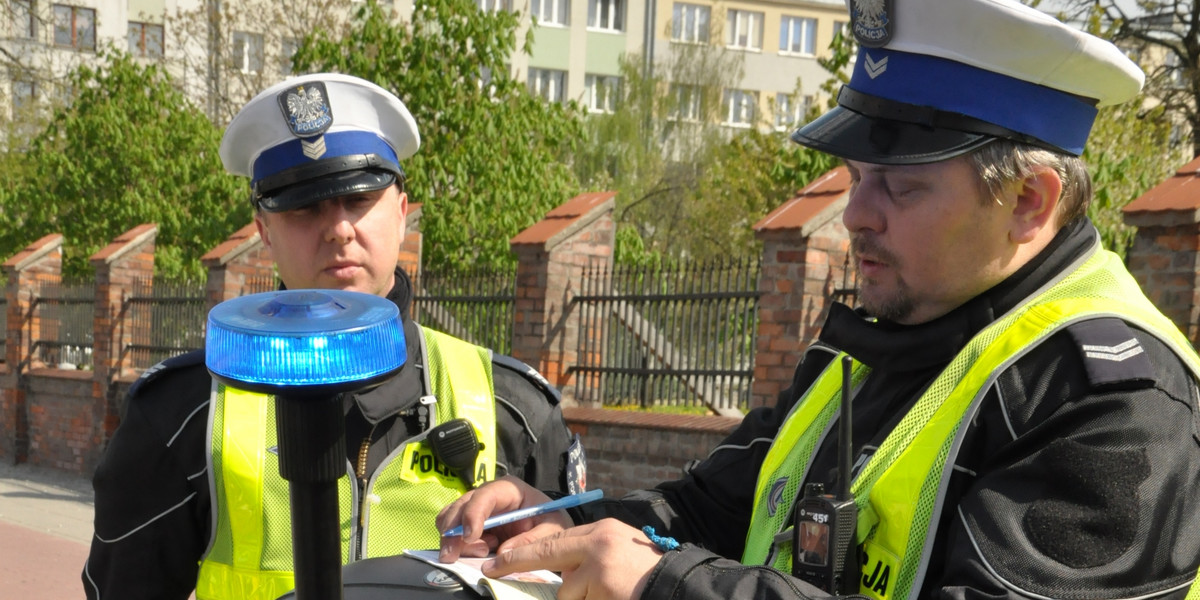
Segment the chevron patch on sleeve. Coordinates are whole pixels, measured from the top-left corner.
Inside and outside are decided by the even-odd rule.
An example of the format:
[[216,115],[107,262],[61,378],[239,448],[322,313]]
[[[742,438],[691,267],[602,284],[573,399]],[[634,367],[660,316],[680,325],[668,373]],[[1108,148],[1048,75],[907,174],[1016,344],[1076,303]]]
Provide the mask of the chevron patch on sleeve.
[[1095,387],[1140,388],[1152,384],[1154,377],[1153,367],[1133,329],[1122,320],[1115,318],[1100,318],[1073,324],[1067,329],[1078,345],[1090,383]]

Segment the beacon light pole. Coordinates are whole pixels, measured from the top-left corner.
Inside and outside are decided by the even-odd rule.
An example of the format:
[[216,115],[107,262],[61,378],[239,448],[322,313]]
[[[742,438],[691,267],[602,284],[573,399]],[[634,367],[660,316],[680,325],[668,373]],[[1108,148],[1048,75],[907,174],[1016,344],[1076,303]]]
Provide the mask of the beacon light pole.
[[406,360],[406,345],[397,306],[387,299],[363,293],[337,290],[290,290],[248,295],[220,303],[209,312],[206,339],[206,366],[215,379],[233,388],[274,395],[280,474],[289,484],[295,576],[296,600],[335,600],[343,598],[337,481],[346,471],[343,405],[340,394],[378,385],[396,373]]

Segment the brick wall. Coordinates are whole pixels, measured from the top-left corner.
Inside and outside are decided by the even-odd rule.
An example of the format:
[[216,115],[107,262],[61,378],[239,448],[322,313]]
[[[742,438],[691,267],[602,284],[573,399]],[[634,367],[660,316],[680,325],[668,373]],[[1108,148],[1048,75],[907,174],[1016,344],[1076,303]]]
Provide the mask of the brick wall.
[[579,407],[563,409],[570,430],[580,435],[584,445],[588,466],[587,489],[604,489],[606,497],[618,497],[631,490],[649,488],[660,482],[679,478],[684,467],[692,460],[702,459],[737,426],[741,419],[726,417],[686,415],[652,414]]

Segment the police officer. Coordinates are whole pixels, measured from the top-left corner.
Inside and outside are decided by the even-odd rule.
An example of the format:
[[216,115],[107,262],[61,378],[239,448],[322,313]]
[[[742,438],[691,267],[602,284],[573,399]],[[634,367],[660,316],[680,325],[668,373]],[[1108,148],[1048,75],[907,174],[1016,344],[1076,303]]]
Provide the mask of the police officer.
[[[396,376],[376,388],[345,396],[348,476],[341,481],[343,555],[349,560],[396,554],[407,548],[436,548],[439,536],[432,519],[439,509],[468,489],[470,479],[484,480],[507,474],[535,486],[566,492],[579,491],[575,480],[583,467],[582,450],[567,431],[555,390],[533,369],[513,359],[423,327],[407,318],[413,293],[410,279],[396,264],[404,231],[407,198],[401,162],[417,152],[420,137],[412,115],[396,96],[370,82],[341,74],[317,74],[294,78],[267,89],[249,102],[227,127],[219,152],[228,172],[250,177],[257,229],[285,287],[341,289],[382,295],[396,303],[403,318],[408,360]],[[293,587],[288,488],[275,465],[273,410],[267,397],[214,383],[206,370],[202,351],[171,359],[145,372],[129,391],[126,414],[95,472],[95,538],[82,577],[88,598],[186,599],[194,590],[198,599],[275,599]],[[482,446],[470,473],[449,469],[422,439],[432,428],[457,418],[468,418]]]
[[[729,438],[683,478],[627,497],[494,530],[505,542],[483,573],[494,576],[535,567],[564,571],[560,598],[820,598],[832,587],[791,562],[794,527],[808,516],[794,509],[811,482],[835,491],[843,476],[851,478],[857,525],[844,596],[890,599],[1200,598],[1200,413],[1197,390],[1200,361],[1186,338],[1146,298],[1117,256],[1103,249],[1086,213],[1092,185],[1080,158],[1098,107],[1133,100],[1144,76],[1117,48],[1011,0],[853,0],[850,24],[860,46],[851,79],[838,95],[838,106],[793,134],[793,141],[843,158],[852,182],[843,216],[858,271],[860,309],[835,304],[777,406],[753,411]],[[441,529],[464,522],[466,535],[442,538],[443,561],[486,550],[478,527],[487,514],[543,499],[521,481],[499,480],[451,504],[438,518]],[[853,468],[837,469],[843,357],[849,357]]]

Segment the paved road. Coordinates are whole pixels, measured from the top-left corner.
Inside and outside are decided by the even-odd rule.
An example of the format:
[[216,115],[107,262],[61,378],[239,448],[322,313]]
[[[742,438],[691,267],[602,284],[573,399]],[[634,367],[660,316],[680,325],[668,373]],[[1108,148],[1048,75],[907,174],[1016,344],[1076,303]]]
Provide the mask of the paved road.
[[80,576],[92,534],[93,502],[90,480],[86,477],[23,464],[14,466],[5,460],[0,460],[0,600],[49,600],[80,599],[84,597]]

